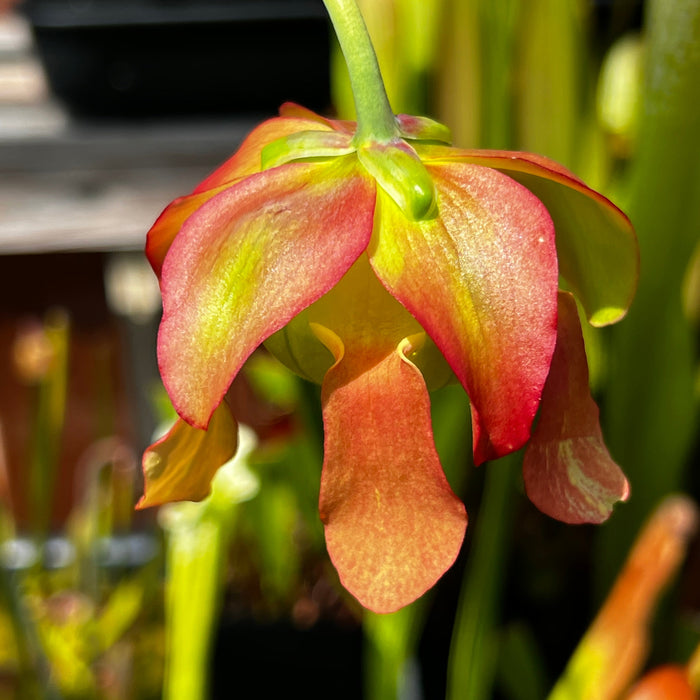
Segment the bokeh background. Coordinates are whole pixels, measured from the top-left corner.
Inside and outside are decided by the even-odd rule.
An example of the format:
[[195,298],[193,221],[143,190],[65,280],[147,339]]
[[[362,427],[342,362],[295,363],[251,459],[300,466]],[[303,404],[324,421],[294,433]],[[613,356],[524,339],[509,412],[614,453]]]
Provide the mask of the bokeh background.
[[[317,388],[287,374],[263,350],[256,354],[228,396],[239,420],[253,429],[258,445],[247,460],[253,485],[206,509],[133,512],[141,491],[140,454],[172,412],[158,380],[155,345],[160,306],[157,284],[142,254],[146,231],[166,204],[191,188],[232,153],[248,131],[289,99],[328,115],[353,118],[352,97],[321,0],[28,0],[0,5],[0,558],[3,606],[0,612],[0,698],[268,697],[299,693],[308,698],[495,698],[527,700],[546,697],[610,589],[641,526],[668,493],[700,496],[698,419],[700,292],[700,12],[696,0],[371,0],[361,2],[395,111],[429,115],[451,126],[456,146],[530,150],[556,159],[622,206],[639,232],[642,268],[638,298],[618,327],[585,331],[592,383],[609,449],[631,480],[632,496],[604,526],[564,526],[539,513],[524,497],[517,458],[475,469],[470,461],[468,403],[461,390],[450,386],[432,396],[436,440],[448,477],[471,514],[467,538],[458,561],[433,591],[401,614],[370,616],[342,591],[325,552],[317,508],[322,439]],[[700,543],[690,537],[687,552],[660,601],[640,668],[687,660],[700,639]],[[173,659],[201,659],[177,676]]]

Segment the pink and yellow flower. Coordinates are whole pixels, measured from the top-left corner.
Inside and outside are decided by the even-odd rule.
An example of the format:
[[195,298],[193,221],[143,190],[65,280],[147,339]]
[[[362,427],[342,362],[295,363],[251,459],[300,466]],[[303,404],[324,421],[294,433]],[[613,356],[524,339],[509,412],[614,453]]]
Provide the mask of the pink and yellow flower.
[[431,120],[397,115],[397,137],[388,142],[355,142],[355,123],[328,120],[295,105],[284,105],[279,116],[256,127],[234,156],[189,194],[168,206],[148,234],[147,255],[162,284],[163,314],[157,347],[162,378],[182,421],[143,456],[146,487],[141,507],[175,499],[204,497],[213,471],[235,451],[235,427],[224,402],[226,391],[248,357],[261,343],[299,375],[321,384],[325,438],[320,507],[329,553],[345,586],[368,608],[381,612],[396,610],[421,595],[451,566],[460,549],[467,522],[466,510],[445,479],[433,441],[429,392],[456,377],[470,397],[475,463],[497,458],[528,445],[523,466],[526,490],[539,509],[566,522],[601,522],[628,492],[626,479],[605,448],[592,399],[576,304],[571,293],[559,291],[560,277],[579,300],[591,324],[604,325],[622,318],[635,290],[638,263],[635,236],[627,218],[608,201],[555,162],[530,154],[450,148],[448,130]]

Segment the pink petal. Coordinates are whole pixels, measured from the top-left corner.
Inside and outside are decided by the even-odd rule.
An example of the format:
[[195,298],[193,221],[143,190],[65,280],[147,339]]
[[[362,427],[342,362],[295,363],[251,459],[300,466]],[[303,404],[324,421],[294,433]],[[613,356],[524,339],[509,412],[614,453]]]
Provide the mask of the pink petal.
[[367,245],[372,230],[375,194],[373,179],[362,175],[355,159],[337,159],[329,163],[290,164],[248,177],[214,197],[187,220],[171,247],[164,263],[162,277],[163,314],[158,341],[159,368],[169,394],[179,414],[194,426],[204,427],[246,358],[264,340],[328,290],[338,281]]
[[557,263],[552,222],[545,208],[532,193],[508,177],[492,169],[468,164],[444,164],[427,167],[437,186],[438,218],[416,222],[409,221],[386,195],[381,196],[378,221],[369,251],[371,264],[389,291],[414,315],[440,349],[471,398],[475,459],[477,463],[512,452],[526,443],[547,375],[556,337]]
[[569,523],[600,523],[608,518],[615,502],[628,499],[629,488],[626,478],[618,466],[611,458],[603,441],[599,420],[599,411],[590,394],[586,356],[575,301],[570,294],[561,292],[559,296],[559,317],[557,342],[549,375],[543,392],[540,416],[524,457],[523,473],[527,495],[540,510],[554,518]]
[[542,201],[554,221],[560,272],[583,306],[591,325],[601,326],[616,322],[625,314],[636,291],[639,274],[639,249],[632,224],[622,211],[601,194],[588,187],[575,175],[559,164],[545,157],[523,152],[466,150],[434,146],[417,146],[420,156],[426,163],[453,162],[471,163],[494,168],[508,175],[526,187]]

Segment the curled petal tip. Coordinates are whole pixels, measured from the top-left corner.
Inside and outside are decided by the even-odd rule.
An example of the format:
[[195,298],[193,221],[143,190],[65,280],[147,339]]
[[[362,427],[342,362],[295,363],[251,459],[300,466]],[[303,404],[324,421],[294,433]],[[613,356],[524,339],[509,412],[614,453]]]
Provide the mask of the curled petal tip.
[[152,445],[145,451],[142,461],[144,480],[144,494],[137,504],[136,508],[141,509],[174,501],[189,500],[196,501],[201,500],[209,494],[212,480],[218,469],[235,455],[237,448],[237,425],[225,401],[214,411],[208,430],[196,429],[179,418],[167,434]]

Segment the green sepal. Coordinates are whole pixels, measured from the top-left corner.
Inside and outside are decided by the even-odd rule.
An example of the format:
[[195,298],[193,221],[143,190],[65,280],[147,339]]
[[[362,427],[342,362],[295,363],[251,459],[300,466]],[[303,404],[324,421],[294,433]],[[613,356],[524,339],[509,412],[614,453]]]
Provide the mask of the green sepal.
[[426,117],[421,117],[403,114],[398,114],[396,117],[400,135],[404,138],[413,140],[450,145],[452,141],[451,130],[446,126],[436,121]]
[[360,162],[390,196],[409,219],[415,221],[427,219],[435,212],[436,193],[433,181],[414,149],[404,141],[397,138],[388,143],[372,143],[360,146],[357,151]]
[[271,142],[263,148],[261,155],[261,168],[265,170],[295,161],[315,159],[324,159],[351,154],[355,149],[352,143],[352,135],[335,131],[300,131]]

